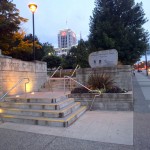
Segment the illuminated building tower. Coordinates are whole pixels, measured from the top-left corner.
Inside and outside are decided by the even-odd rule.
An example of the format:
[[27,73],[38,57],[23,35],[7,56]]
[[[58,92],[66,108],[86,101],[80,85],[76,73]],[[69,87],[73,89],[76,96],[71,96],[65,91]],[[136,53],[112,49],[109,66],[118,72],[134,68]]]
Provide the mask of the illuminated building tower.
[[71,47],[76,45],[76,34],[70,29],[63,29],[65,30],[60,30],[60,32],[58,34],[58,50],[56,50],[58,55],[67,54],[71,48]]

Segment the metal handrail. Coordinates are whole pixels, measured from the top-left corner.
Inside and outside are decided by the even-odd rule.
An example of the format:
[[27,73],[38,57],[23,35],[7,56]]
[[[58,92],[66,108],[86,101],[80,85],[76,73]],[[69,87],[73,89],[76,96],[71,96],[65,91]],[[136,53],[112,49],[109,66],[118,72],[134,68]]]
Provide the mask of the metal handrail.
[[74,74],[79,67],[80,69],[80,66],[78,64],[71,75],[72,78]]
[[50,77],[51,79],[59,69],[63,67],[59,66]]
[[26,89],[26,84],[29,83],[30,80],[28,79],[30,78],[24,78],[20,79],[11,89],[9,89],[0,99],[1,102],[3,98],[7,95],[9,95],[7,94],[11,91],[17,86],[24,80],[27,79],[29,81],[26,82],[25,83],[25,92],[27,92]]
[[100,93],[99,95],[95,95],[93,99],[90,107],[89,110],[92,111],[92,107],[95,101],[95,98],[101,95]]
[[65,94],[66,90],[65,86],[66,87],[65,79],[68,78],[71,80],[72,80],[80,85],[88,90],[88,91],[93,92],[99,93],[97,94],[99,95],[94,95],[94,97],[92,101],[91,105],[89,109],[91,112],[92,108],[93,104],[94,104],[95,98],[101,95],[102,94],[101,91],[96,90],[92,90],[87,87],[79,82],[73,79],[72,77],[68,76],[64,76],[64,92]]
[[64,76],[64,94],[66,91],[66,87],[65,89],[66,85],[65,79],[67,78],[74,81],[75,82],[88,90],[88,91],[92,92],[94,91],[90,89],[84,85],[77,81],[72,78],[73,77],[68,76]]

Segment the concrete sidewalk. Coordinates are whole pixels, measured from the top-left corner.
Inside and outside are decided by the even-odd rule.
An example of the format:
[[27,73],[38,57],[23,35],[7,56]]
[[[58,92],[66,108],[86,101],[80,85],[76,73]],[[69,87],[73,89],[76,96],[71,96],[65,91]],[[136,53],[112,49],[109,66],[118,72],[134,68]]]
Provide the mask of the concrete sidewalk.
[[134,137],[134,149],[137,150],[150,150],[150,78],[145,75],[147,74],[140,73],[136,73],[135,75],[135,79],[133,76],[133,81],[134,99],[134,121],[133,119],[134,125],[133,125],[134,127],[133,135]]
[[141,73],[136,73],[136,78],[141,89],[146,101],[148,101],[146,100],[150,101],[150,79],[149,75],[148,78],[145,74]]
[[[59,128],[40,126],[33,125],[29,125],[10,123],[5,123],[0,125],[0,128],[26,132],[42,134],[49,135],[50,135],[73,138],[85,140],[97,141],[101,142],[112,143],[128,145],[133,145],[133,112],[131,111],[127,112],[111,111],[87,111],[84,115],[79,118],[74,124],[67,128]],[[34,97],[35,98],[50,98],[59,97],[65,94],[64,93],[63,91],[61,92],[36,92],[33,94],[30,93],[22,95],[19,97],[24,97],[26,96],[30,98]],[[70,92],[66,93],[67,94]]]
[[97,141],[102,142],[112,143],[128,145],[133,145],[133,112],[118,112],[112,111],[114,112],[108,111],[87,111],[84,115],[80,117],[78,121],[77,121],[72,125],[70,127],[66,128],[49,127],[32,125],[27,125],[11,123],[5,123],[0,125],[0,128],[16,130],[16,131],[20,131],[36,133],[41,134],[59,136],[73,138],[85,140]]

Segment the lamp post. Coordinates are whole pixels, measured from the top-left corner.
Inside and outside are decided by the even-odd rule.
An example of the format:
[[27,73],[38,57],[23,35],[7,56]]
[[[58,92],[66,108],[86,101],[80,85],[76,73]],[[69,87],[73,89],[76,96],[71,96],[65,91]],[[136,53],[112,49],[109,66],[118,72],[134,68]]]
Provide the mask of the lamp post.
[[147,57],[147,51],[145,51],[145,59],[146,71],[146,76],[148,76],[148,70]]
[[33,29],[33,58],[35,61],[35,43],[34,45],[35,37],[34,24],[34,14],[37,8],[37,5],[33,3],[29,4],[28,6],[32,13]]

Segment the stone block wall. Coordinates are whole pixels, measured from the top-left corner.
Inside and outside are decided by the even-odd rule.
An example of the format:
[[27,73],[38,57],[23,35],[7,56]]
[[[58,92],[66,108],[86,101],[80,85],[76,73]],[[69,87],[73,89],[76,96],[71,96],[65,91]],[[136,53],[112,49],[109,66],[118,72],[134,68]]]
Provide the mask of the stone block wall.
[[[46,82],[47,78],[47,64],[44,62],[36,61],[32,62],[28,62],[10,58],[0,57],[0,92],[4,94],[5,93],[10,89],[20,80],[24,78],[29,78],[29,84],[28,82],[27,87],[27,89],[26,87],[27,92],[38,91],[45,82]],[[27,82],[28,80],[26,79],[24,79],[18,86],[9,93],[9,95],[20,94],[25,92],[25,82]]]
[[106,73],[110,75],[111,75],[114,80],[116,85],[121,88],[129,91],[132,91],[132,77],[131,66],[127,65],[122,65],[115,67],[111,67],[95,68],[85,68],[81,69],[83,68],[77,70],[76,76],[77,80],[78,81],[83,84],[86,85],[87,85],[88,78],[90,74],[98,73],[98,74],[102,73]]
[[[81,102],[81,105],[85,106],[86,105],[90,109],[92,104],[92,110],[105,110],[122,111],[133,111],[133,94],[130,90],[130,92],[124,93],[104,93],[96,97],[94,96],[97,95],[99,94],[85,93],[78,93],[70,94],[69,97],[74,98],[76,102]],[[94,97],[95,97],[94,103],[93,101]],[[93,102],[93,105],[92,103]]]

